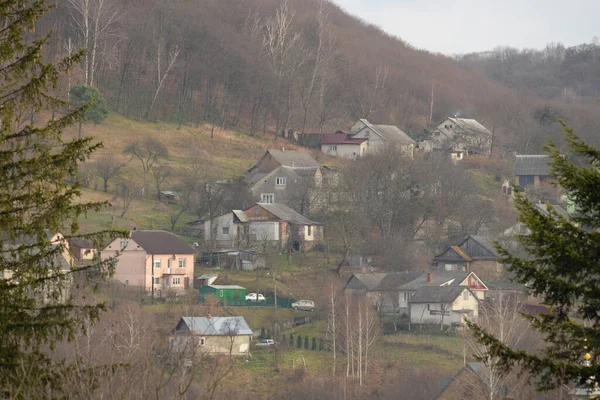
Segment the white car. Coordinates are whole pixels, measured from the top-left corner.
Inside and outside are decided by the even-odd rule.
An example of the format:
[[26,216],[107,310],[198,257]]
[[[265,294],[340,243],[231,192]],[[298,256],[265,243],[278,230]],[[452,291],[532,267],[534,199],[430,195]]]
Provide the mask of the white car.
[[275,345],[275,343],[273,339],[262,339],[264,340],[260,340],[256,345],[258,347],[262,347]]
[[248,293],[245,298],[247,302],[248,301],[259,302],[266,301],[266,299],[263,294],[258,293]]
[[311,311],[311,312],[315,310],[315,306],[313,301],[309,300],[298,300],[298,301],[291,304],[291,307],[295,310],[302,310]]

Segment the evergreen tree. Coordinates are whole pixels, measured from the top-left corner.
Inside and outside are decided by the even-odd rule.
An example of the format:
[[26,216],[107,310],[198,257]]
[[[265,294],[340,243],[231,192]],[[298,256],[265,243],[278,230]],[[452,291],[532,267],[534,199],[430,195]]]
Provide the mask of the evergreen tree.
[[[78,164],[100,146],[88,138],[69,140],[62,139],[61,131],[77,122],[87,110],[85,106],[56,120],[50,120],[48,110],[67,106],[50,94],[57,86],[60,75],[67,72],[81,57],[81,53],[55,63],[43,61],[42,49],[49,39],[49,34],[27,43],[24,33],[33,31],[36,23],[50,7],[45,0],[7,0],[0,2],[0,17],[3,25],[0,31],[0,326],[0,387],[3,391],[0,397],[23,398],[61,397],[61,377],[69,368],[69,363],[54,361],[50,353],[57,342],[72,339],[79,331],[84,322],[96,319],[105,305],[76,301],[69,289],[73,274],[92,269],[101,278],[111,273],[112,260],[80,268],[73,266],[65,268],[63,255],[66,245],[65,240],[52,243],[50,233],[61,231],[77,236],[79,215],[99,209],[105,204],[79,202],[80,186],[68,184],[66,178],[76,174]],[[96,235],[85,235],[89,240],[105,242],[116,236],[112,231]],[[36,125],[30,124],[27,115],[35,115]]]
[[[522,193],[517,194],[515,202],[520,215],[519,219],[530,230],[530,234],[520,235],[518,241],[529,256],[521,257],[512,254],[496,245],[502,260],[520,283],[527,284],[531,292],[541,300],[551,311],[545,314],[526,315],[533,329],[540,332],[545,341],[544,349],[536,353],[510,348],[475,324],[467,323],[487,349],[487,358],[498,358],[500,366],[507,371],[514,368],[521,368],[529,373],[540,390],[547,390],[577,381],[591,388],[600,374],[600,236],[598,231],[600,220],[600,151],[596,148],[586,144],[561,122],[571,153],[570,157],[563,157],[554,143],[545,147],[552,158],[551,173],[556,183],[562,187],[577,205],[578,213],[571,219],[567,219],[549,207],[549,215],[542,214]],[[591,363],[584,363],[584,356],[588,352],[591,356]]]
[[76,85],[70,88],[70,102],[74,109],[85,107],[86,109],[84,114],[84,118],[79,119],[79,135],[81,136],[82,123],[84,119],[94,122],[96,125],[101,123],[107,118],[109,111],[105,100],[95,88],[82,85]]

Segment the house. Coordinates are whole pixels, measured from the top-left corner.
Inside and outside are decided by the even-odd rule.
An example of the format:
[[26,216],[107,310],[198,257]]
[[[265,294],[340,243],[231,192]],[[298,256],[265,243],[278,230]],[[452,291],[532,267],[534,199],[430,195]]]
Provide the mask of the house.
[[379,302],[379,285],[386,276],[386,273],[355,273],[350,276],[344,287],[344,291],[350,293],[357,293],[366,295],[370,300],[373,306],[377,306]]
[[443,122],[432,132],[429,140],[425,142],[425,151],[438,150],[450,152],[453,161],[461,160],[466,155],[472,155],[476,154],[488,156],[491,152],[492,138],[493,134],[484,126],[474,119],[470,119],[453,117],[449,117]]
[[359,119],[350,129],[351,139],[367,139],[366,153],[376,153],[381,151],[386,148],[394,147],[400,150],[407,156],[412,158],[414,154],[414,150],[416,142],[405,133],[397,127],[392,125],[387,125],[371,124],[367,119]]
[[337,132],[324,135],[321,141],[321,151],[325,154],[355,160],[366,153],[368,146],[368,138],[355,138],[349,133],[341,131]]
[[159,296],[163,291],[170,290],[180,291],[188,289],[193,280],[195,250],[182,239],[173,233],[160,230],[134,230],[130,232],[130,237],[117,239],[108,244],[100,253],[103,260],[113,257],[118,257],[113,278],[128,285],[141,286],[147,290],[158,291]]
[[452,285],[448,286],[422,286],[413,294],[409,301],[409,312],[411,324],[423,324],[452,325],[456,324],[461,325],[464,323],[463,319],[466,318],[473,321],[477,321],[480,300],[476,294],[466,286]]
[[483,279],[488,280],[497,278],[503,273],[503,266],[499,261],[499,257],[490,238],[478,235],[471,235],[455,246],[450,246],[442,253],[434,257],[432,269],[439,271],[457,271],[474,272]]
[[244,318],[240,316],[212,317],[210,315],[206,317],[181,317],[177,325],[169,335],[169,348],[172,353],[183,354],[187,357],[196,357],[207,353],[211,354],[248,355],[253,333]]
[[516,155],[515,166],[515,185],[522,188],[532,187],[537,188],[544,182],[549,182],[552,178],[550,175],[550,165],[552,161],[551,157],[547,155]]
[[97,254],[97,250],[91,241],[84,238],[73,237],[68,239],[69,247],[71,253],[76,260],[81,261],[87,260],[91,260],[95,258]]
[[249,221],[247,230],[250,243],[257,245],[264,245],[275,246],[281,251],[290,250],[294,251],[309,250],[315,247],[323,239],[323,227],[321,223],[312,221],[285,205],[281,204],[257,203],[243,212]]
[[388,273],[380,283],[377,289],[379,293],[378,309],[383,313],[408,313],[410,300],[415,293],[422,287],[427,286],[462,286],[467,287],[481,300],[485,299],[488,288],[483,282],[475,273],[471,272],[452,271],[452,272],[441,271],[429,272],[396,272]]
[[247,171],[245,176],[249,186],[253,201],[264,203],[275,203],[286,204],[304,215],[310,210],[311,200],[322,184],[323,175],[319,164],[308,151],[287,150],[283,147],[281,150],[269,149],[254,166]]
[[451,377],[443,379],[441,391],[435,399],[438,400],[453,400],[457,399],[470,400],[477,400],[490,398],[490,389],[489,385],[490,379],[488,368],[482,363],[478,362],[469,362],[456,374]]
[[214,296],[214,298],[218,299],[220,303],[225,304],[244,303],[247,292],[246,288],[236,285],[217,285],[211,284],[199,288],[199,301],[204,302],[207,296]]
[[207,221],[203,221],[204,229],[202,230],[205,244],[213,248],[233,248],[242,246],[247,243],[248,231],[248,219],[245,213],[241,210],[234,210]]

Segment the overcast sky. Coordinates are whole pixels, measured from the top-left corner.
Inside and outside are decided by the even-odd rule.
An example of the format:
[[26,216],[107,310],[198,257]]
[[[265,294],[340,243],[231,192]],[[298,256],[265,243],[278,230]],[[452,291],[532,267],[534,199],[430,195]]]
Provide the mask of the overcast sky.
[[542,48],[549,42],[562,42],[567,46],[590,42],[593,36],[600,36],[600,25],[598,21],[600,14],[600,0],[405,0],[332,0],[348,12],[378,26],[389,33],[399,37],[416,47],[435,52],[450,54],[490,50],[497,45],[508,45],[519,48]]

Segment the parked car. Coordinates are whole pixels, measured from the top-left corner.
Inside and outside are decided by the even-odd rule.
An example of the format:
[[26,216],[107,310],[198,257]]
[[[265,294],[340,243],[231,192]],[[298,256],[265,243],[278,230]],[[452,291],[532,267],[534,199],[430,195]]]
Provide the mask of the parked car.
[[262,339],[264,340],[260,340],[256,345],[258,347],[262,347],[275,345],[275,341],[272,339]]
[[300,310],[311,311],[311,312],[315,310],[315,306],[313,301],[309,300],[299,300],[296,302],[292,303],[291,307],[295,310]]
[[266,299],[263,294],[258,293],[248,293],[245,298],[246,302],[247,301],[259,302],[266,301]]

